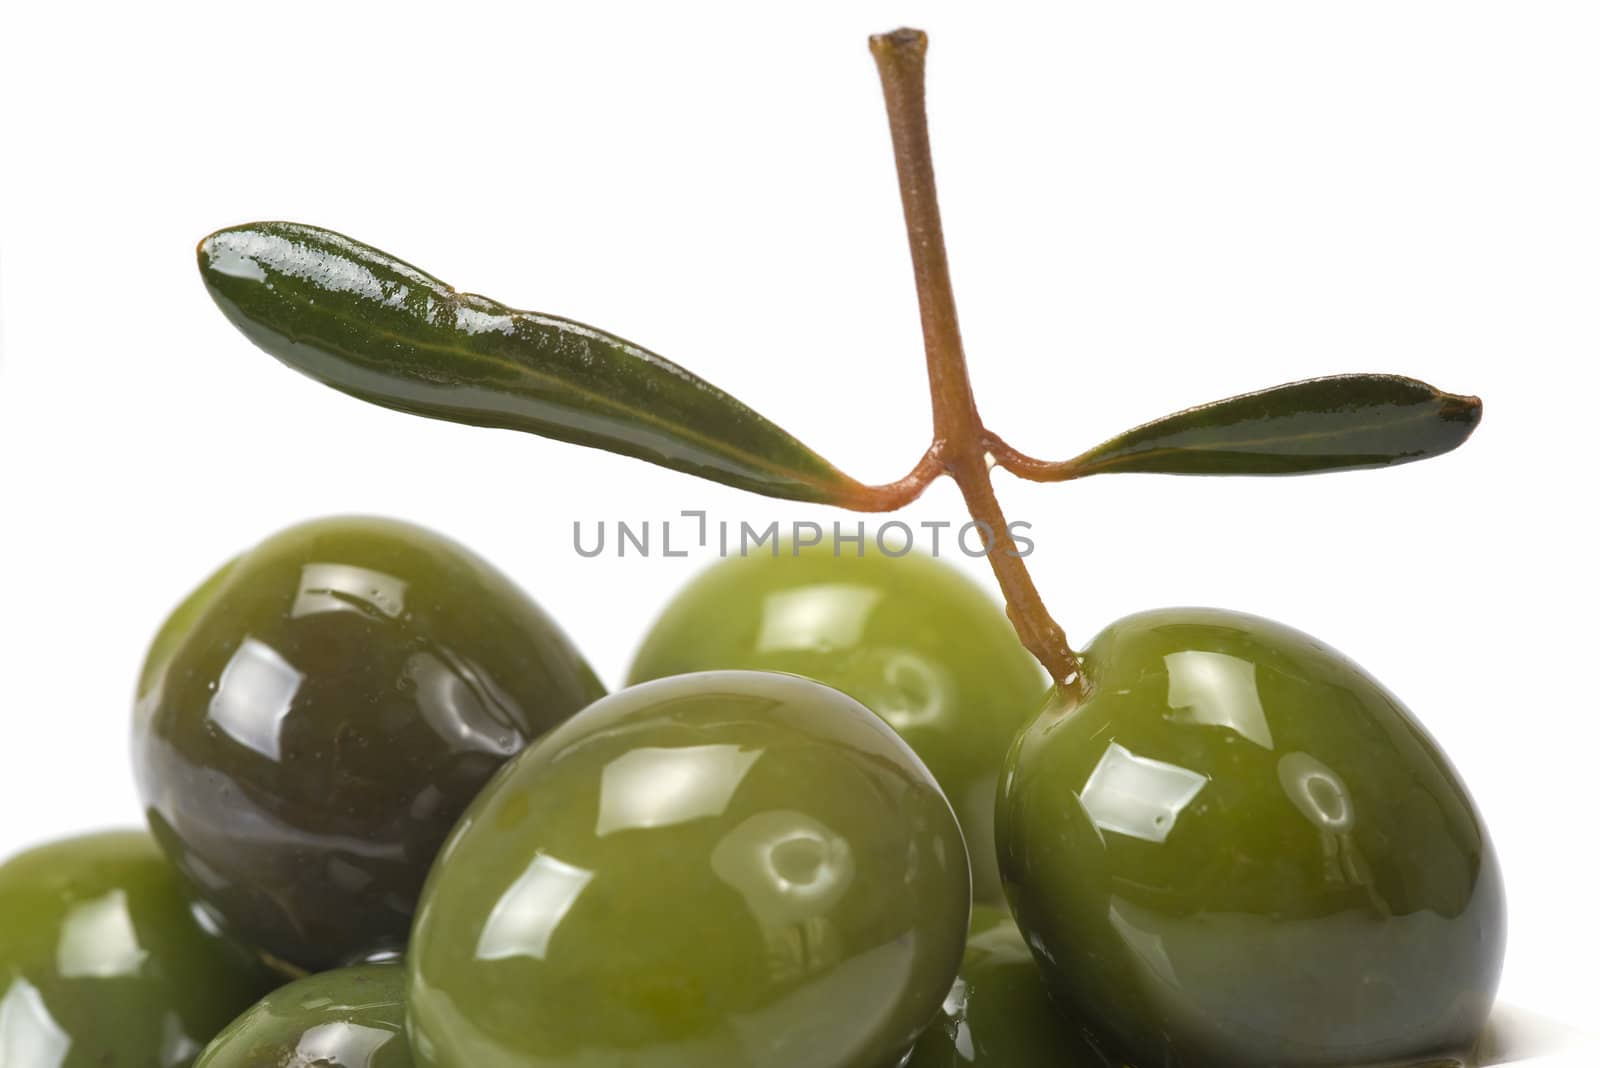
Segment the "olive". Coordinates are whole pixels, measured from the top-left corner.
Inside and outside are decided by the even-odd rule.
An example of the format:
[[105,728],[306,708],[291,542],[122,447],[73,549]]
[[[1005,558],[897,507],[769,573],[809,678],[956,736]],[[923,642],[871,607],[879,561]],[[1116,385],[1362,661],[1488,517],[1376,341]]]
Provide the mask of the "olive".
[[0,1065],[11,1068],[187,1068],[208,1039],[277,981],[256,956],[220,934],[215,924],[145,831],[112,831],[78,837],[29,850],[0,865]]
[[196,1061],[195,1068],[412,1068],[413,1062],[404,1033],[404,968],[393,963],[339,969],[304,978],[269,994],[216,1036]]
[[1134,615],[1110,625],[1085,651],[1088,696],[1074,708],[1063,698],[1049,703],[1018,739],[1007,761],[997,816],[1001,871],[1017,918],[1060,1005],[1108,1030],[1141,1063],[1183,1068],[1325,1065],[1341,1068],[1466,1053],[1482,1028],[1496,988],[1504,941],[1504,894],[1495,854],[1472,800],[1439,748],[1396,698],[1350,660],[1303,633],[1258,617],[1216,610],[1174,609]]
[[604,693],[591,669],[550,618],[504,575],[456,543],[411,524],[368,518],[332,518],[305,523],[275,535],[221,568],[180,606],[156,638],[145,666],[135,711],[135,773],[150,825],[169,856],[238,937],[297,968],[319,971],[403,947],[426,872],[451,826],[495,770],[537,736]]
[[822,545],[730,558],[713,565],[676,596],[650,630],[629,671],[630,683],[700,670],[737,669],[784,671],[810,677],[850,694],[892,725],[922,758],[956,809],[971,853],[976,900],[1003,902],[994,856],[994,802],[999,772],[1012,739],[1044,698],[1048,685],[1037,662],[1021,645],[1005,615],[985,591],[953,567],[919,551],[896,556],[875,547],[826,542]]
[[497,776],[453,831],[425,889],[407,961],[410,972],[408,1028],[418,1063],[446,1068],[569,1068],[607,1064],[639,1068],[883,1068],[899,1061],[936,1014],[957,972],[969,919],[969,870],[959,826],[945,797],[905,743],[857,701],[811,680],[781,674],[732,671],[680,676],[632,687],[603,699],[538,742]]
[[1119,1068],[1125,1062],[1103,1054],[1088,1031],[1071,1023],[1051,1001],[1038,968],[1010,913],[999,907],[979,905],[974,908],[969,938],[961,969],[936,1023],[923,1034],[905,1068]]

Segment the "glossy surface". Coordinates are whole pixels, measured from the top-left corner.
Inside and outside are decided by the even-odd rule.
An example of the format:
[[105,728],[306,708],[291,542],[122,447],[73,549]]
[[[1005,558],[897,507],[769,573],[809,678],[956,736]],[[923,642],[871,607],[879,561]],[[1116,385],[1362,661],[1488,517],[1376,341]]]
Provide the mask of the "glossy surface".
[[794,552],[787,546],[775,557],[770,549],[720,561],[691,582],[669,604],[649,632],[629,672],[630,683],[692,671],[733,668],[792,672],[822,681],[855,697],[893,726],[926,763],[958,812],[973,860],[974,892],[979,900],[1002,901],[993,845],[994,800],[1000,769],[1013,737],[1041,704],[1048,685],[1044,673],[1019,642],[1002,609],[987,592],[950,565],[919,552],[895,558],[869,545],[863,557],[853,545],[828,543]]
[[975,907],[971,931],[960,972],[938,1020],[918,1041],[906,1068],[1120,1068],[1124,1061],[1102,1053],[1081,1027],[1075,1026],[1050,999],[1036,963],[1008,911],[990,906]]
[[420,1063],[445,1068],[573,1068],[608,1064],[647,1068],[883,1068],[898,1061],[939,1009],[959,966],[969,913],[968,866],[955,816],[922,765],[884,723],[840,692],[788,675],[716,671],[643,684],[610,696],[546,737],[504,771],[465,816],[430,877],[409,956],[412,1048]]
[[1098,636],[1084,656],[1092,693],[1075,712],[1047,708],[1021,737],[1009,759],[997,821],[1007,893],[1058,999],[1122,1039],[1138,1063],[1175,1068],[1377,1064],[1469,1051],[1490,1009],[1504,946],[1504,897],[1495,855],[1468,793],[1434,743],[1393,696],[1346,658],[1298,631],[1242,613],[1177,608],[1125,618]]
[[277,982],[255,956],[216,933],[216,927],[144,831],[91,834],[31,850],[0,865],[0,1064],[7,1068],[185,1068],[219,1028]]
[[378,519],[335,518],[306,523],[278,534],[226,565],[179,607],[152,645],[135,710],[134,755],[139,788],[157,839],[236,934],[284,961],[314,971],[403,945],[426,872],[450,827],[494,771],[526,744],[603,693],[591,670],[555,624],[506,577],[459,545],[416,526]]
[[263,222],[220,230],[198,245],[199,273],[220,309],[253,342],[294,369],[360,399],[405,412],[476,425],[514,429],[641,458],[670,468],[771,496],[814,501],[843,501],[861,487],[767,419],[679,366],[613,335],[565,319],[514,309],[475,294],[462,293],[380,250],[320,228],[285,222]]
[[1454,450],[1472,434],[1481,419],[1482,405],[1478,398],[1444,393],[1418,380],[1392,375],[1364,374],[1336,376],[1296,382],[1199,406],[1152,421],[1105,442],[1065,465],[1078,476],[1114,472],[1142,472],[1213,475],[1282,475],[1389,466],[1425,459]]
[[210,1043],[196,1062],[195,1068],[410,1068],[414,1065],[404,1033],[405,969],[396,963],[335,970],[302,979],[274,992],[243,1014]]

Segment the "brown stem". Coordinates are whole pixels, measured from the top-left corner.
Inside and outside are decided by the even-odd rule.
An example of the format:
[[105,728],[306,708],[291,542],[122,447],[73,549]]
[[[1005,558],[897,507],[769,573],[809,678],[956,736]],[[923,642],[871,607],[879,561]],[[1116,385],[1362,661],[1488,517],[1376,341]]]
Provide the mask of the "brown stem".
[[917,30],[903,29],[869,39],[884,91],[920,307],[934,420],[934,443],[924,460],[933,459],[958,483],[973,519],[988,533],[988,559],[1005,596],[1009,615],[1024,645],[1038,658],[1059,685],[1077,690],[1083,685],[1079,660],[1045,607],[1018,551],[991,484],[989,470],[990,436],[981,423],[968,375],[951,284],[934,179],[925,108],[926,35]]
[[1047,482],[1069,481],[1089,473],[1076,460],[1060,461],[1043,461],[1021,452],[1008,444],[992,432],[986,431],[986,445],[996,464],[1016,476],[1030,481]]
[[928,448],[908,475],[894,482],[873,486],[858,483],[853,487],[849,496],[832,502],[851,510],[863,512],[885,512],[896,511],[920,497],[929,484],[946,471],[939,455],[939,447],[935,445]]
[[972,518],[986,535],[987,557],[1006,600],[1007,613],[1023,644],[1044,666],[1058,685],[1082,692],[1083,681],[1079,659],[1069,645],[1062,629],[1050,615],[1018,549],[992,486],[986,459],[981,458],[977,464],[965,463],[951,468],[951,474],[960,488]]
[[928,37],[919,31],[903,29],[870,38],[886,101],[919,302],[933,408],[935,439],[942,440],[979,431],[980,424],[965,363],[937,200],[925,108],[925,59]]

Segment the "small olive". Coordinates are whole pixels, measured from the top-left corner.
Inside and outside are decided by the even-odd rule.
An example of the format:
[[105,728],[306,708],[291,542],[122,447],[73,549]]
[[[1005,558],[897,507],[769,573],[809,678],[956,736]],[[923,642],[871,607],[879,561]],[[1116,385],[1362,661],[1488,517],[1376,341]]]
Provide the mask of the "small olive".
[[938,1020],[918,1041],[907,1068],[1120,1068],[1125,1062],[1102,1052],[1095,1037],[1068,1017],[1051,1000],[1037,966],[1009,911],[991,906],[976,906],[961,970]]
[[90,834],[29,850],[0,865],[0,1067],[22,1068],[186,1068],[216,1031],[279,981],[254,954],[224,937],[186,884],[143,830]]
[[885,724],[848,696],[810,680],[781,674],[733,671],[680,676],[632,687],[605,698],[543,738],[498,775],[455,829],[428,881],[409,953],[409,1031],[418,1063],[439,1068],[588,1068],[600,1065],[660,1068],[884,1068],[899,1061],[940,1009],[960,962],[970,905],[968,861],[954,812],[919,760]]
[[951,565],[918,551],[892,556],[874,546],[829,541],[817,546],[791,547],[722,560],[697,577],[673,599],[650,630],[629,671],[630,683],[701,670],[736,669],[783,671],[810,677],[850,694],[892,725],[923,759],[958,813],[972,859],[975,899],[998,903],[1003,900],[993,855],[994,800],[1000,769],[1011,741],[1043,699],[1048,685],[1040,666],[1021,645],[1006,616],[989,594]]
[[1060,1005],[1103,1028],[1140,1063],[1168,1068],[1359,1067],[1465,1054],[1483,1027],[1496,988],[1504,941],[1503,889],[1494,851],[1470,796],[1435,743],[1396,698],[1350,660],[1303,633],[1258,617],[1216,610],[1176,609],[1139,614],[1110,625],[1085,651],[1088,696],[1079,705],[1051,702],[1019,738],[1008,760],[997,816],[1001,869],[1017,919]]
[[505,576],[455,542],[407,523],[334,517],[283,530],[221,568],[179,607],[154,641],[142,677],[135,714],[135,771],[151,827],[171,858],[238,937],[301,969],[322,970],[403,946],[427,869],[451,826],[494,771],[546,729],[564,720],[604,692],[585,661],[548,616]]
[[303,978],[268,995],[216,1036],[195,1062],[197,1068],[414,1068],[405,1034],[405,968],[393,963],[339,969]]

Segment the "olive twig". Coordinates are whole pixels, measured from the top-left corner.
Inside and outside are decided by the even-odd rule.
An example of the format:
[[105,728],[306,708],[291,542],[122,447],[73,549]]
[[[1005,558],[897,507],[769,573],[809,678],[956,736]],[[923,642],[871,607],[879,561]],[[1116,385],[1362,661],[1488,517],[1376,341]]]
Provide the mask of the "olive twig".
[[948,266],[933,171],[925,104],[925,60],[928,37],[918,30],[903,29],[870,38],[885,97],[919,301],[933,413],[934,441],[924,460],[932,459],[958,484],[973,520],[987,536],[988,559],[1005,596],[1008,614],[1023,643],[1061,686],[1075,690],[1083,685],[1079,659],[1068,644],[1061,627],[1050,616],[1018,550],[993,489],[990,473],[991,442],[997,440],[982,425],[968,375]]
[[[847,475],[781,427],[688,369],[614,334],[559,316],[523,310],[456,289],[385,251],[324,229],[286,221],[249,223],[213,232],[196,248],[201,274],[217,306],[257,345],[305,375],[363,400],[407,413],[465,424],[515,430],[619,454],[765,496],[870,512],[891,512],[909,505],[942,475],[955,480],[979,531],[1020,641],[1072,695],[1083,696],[1080,664],[1030,578],[993,490],[993,467],[1036,482],[1058,482],[1110,473],[1278,476],[1385,467],[1447,454],[1470,437],[1482,417],[1482,401],[1396,374],[1342,374],[1290,382],[1197,405],[1140,424],[1064,461],[1044,461],[1016,450],[984,425],[975,402],[961,340],[931,162],[925,95],[926,34],[903,29],[870,38],[886,102],[918,296],[933,417],[933,439],[911,470],[897,481],[870,486]],[[373,284],[350,288],[340,280],[360,276]]]

